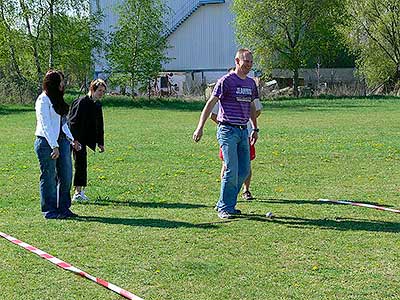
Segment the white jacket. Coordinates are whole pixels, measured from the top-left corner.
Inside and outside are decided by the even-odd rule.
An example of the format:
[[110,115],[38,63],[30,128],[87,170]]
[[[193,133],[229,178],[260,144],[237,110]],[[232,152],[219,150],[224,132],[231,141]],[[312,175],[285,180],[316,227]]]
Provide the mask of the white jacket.
[[[36,101],[35,107],[36,115],[36,128],[35,135],[40,136],[46,138],[47,141],[52,149],[53,149],[59,146],[57,141],[59,136],[60,130],[60,126],[61,116],[55,112],[55,111],[49,97],[43,91],[38,97]],[[65,134],[68,140],[73,141],[74,139],[70,131],[67,122],[62,126],[62,130]]]

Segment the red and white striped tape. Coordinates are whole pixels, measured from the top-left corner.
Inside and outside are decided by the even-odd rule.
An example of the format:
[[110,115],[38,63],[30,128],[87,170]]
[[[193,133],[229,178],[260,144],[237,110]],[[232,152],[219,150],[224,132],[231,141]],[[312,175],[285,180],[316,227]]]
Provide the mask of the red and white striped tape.
[[376,209],[379,210],[392,212],[396,213],[400,213],[400,210],[390,208],[374,205],[363,203],[347,201],[339,200],[322,199],[318,199],[318,201],[326,202],[330,202],[340,204],[350,205]]
[[0,236],[17,245],[31,252],[36,254],[42,258],[47,260],[61,268],[72,272],[76,274],[86,278],[99,284],[106,288],[111,290],[116,293],[128,299],[139,300],[143,300],[143,299],[119,287],[100,278],[97,278],[75,267],[70,264],[63,261],[41,250],[28,244],[9,235],[2,232],[0,232]]

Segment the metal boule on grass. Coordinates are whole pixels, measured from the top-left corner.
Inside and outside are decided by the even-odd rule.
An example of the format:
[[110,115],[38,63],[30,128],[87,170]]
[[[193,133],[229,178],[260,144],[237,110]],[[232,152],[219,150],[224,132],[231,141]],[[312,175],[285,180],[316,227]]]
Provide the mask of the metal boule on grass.
[[268,218],[272,218],[270,219],[274,218],[274,214],[271,212],[267,212],[265,216]]

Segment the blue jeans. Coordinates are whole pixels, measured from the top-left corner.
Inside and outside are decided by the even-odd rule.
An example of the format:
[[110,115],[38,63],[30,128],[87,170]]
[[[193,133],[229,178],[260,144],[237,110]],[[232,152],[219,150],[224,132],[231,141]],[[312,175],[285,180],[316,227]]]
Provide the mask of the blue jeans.
[[226,168],[224,175],[221,182],[221,189],[219,201],[216,204],[218,211],[225,211],[229,213],[234,212],[237,201],[237,197],[244,181],[248,176],[250,172],[250,155],[248,133],[247,129],[242,129],[227,125],[223,125],[219,124],[217,131],[217,138],[222,151]]
[[71,150],[69,141],[65,138],[62,138],[58,140],[60,156],[56,159],[52,159],[51,156],[52,150],[45,138],[41,137],[37,137],[34,144],[35,151],[39,160],[40,170],[40,185],[41,211],[45,217],[50,218],[62,214],[68,213],[71,205],[71,199],[70,192],[72,180],[72,171]]

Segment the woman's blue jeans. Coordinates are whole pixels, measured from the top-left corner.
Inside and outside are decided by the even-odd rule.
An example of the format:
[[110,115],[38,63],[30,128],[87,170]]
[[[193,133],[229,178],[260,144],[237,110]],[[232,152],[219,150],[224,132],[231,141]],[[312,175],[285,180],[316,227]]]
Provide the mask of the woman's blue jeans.
[[56,215],[67,213],[71,205],[71,197],[70,192],[72,180],[72,173],[71,148],[69,141],[65,138],[61,138],[58,140],[60,156],[56,159],[52,159],[51,156],[52,150],[45,138],[41,137],[37,137],[34,144],[35,151],[39,160],[40,170],[40,185],[41,211],[45,217],[52,217]]
[[242,129],[227,125],[223,125],[219,124],[217,131],[217,138],[222,151],[226,168],[224,175],[221,182],[221,189],[219,201],[216,204],[218,211],[225,211],[229,213],[234,212],[237,201],[237,197],[244,181],[248,177],[250,170],[250,155],[248,133],[246,128]]

